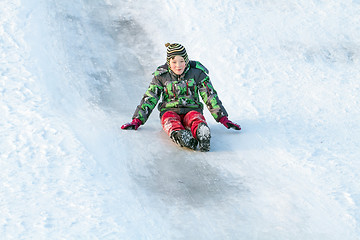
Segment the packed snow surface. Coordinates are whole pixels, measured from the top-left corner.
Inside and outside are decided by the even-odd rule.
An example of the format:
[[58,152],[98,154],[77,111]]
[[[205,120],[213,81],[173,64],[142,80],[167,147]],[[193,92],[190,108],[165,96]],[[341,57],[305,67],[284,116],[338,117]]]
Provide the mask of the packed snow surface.
[[[0,0],[0,239],[264,239],[283,240],[294,239],[359,240],[360,234],[360,0],[298,0],[193,1],[71,0]],[[240,132],[228,129],[213,120],[207,109],[204,113],[212,132],[211,151],[206,153],[182,149],[174,144],[161,128],[156,109],[147,123],[135,131],[122,131],[119,126],[129,121],[152,77],[152,73],[166,58],[165,42],[179,42],[186,47],[190,59],[198,60],[210,70],[210,77],[232,121],[243,126]]]

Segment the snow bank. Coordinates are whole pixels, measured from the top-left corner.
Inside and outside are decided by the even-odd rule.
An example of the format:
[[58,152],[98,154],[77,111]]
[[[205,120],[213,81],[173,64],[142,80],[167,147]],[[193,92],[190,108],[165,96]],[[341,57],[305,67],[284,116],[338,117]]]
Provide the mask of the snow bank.
[[[6,239],[287,239],[359,239],[360,232],[359,151],[360,128],[359,92],[360,26],[359,19],[360,5],[359,1],[309,1],[305,2],[271,1],[208,1],[206,5],[196,1],[116,1],[5,1],[0,2],[0,164],[2,170],[0,174],[0,234]],[[157,66],[165,62],[165,42],[179,42],[185,45],[191,59],[200,60],[210,71],[210,77],[232,119],[243,126],[241,133],[230,131],[218,124],[206,113],[213,135],[211,153],[186,151],[175,146],[161,129],[156,110],[148,122],[137,131],[121,131],[119,126],[130,119]]]

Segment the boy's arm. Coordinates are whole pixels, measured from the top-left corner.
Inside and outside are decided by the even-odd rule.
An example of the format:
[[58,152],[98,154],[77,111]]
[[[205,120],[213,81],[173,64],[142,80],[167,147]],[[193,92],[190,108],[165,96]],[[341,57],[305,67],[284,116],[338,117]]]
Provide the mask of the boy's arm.
[[137,130],[141,125],[145,124],[153,109],[154,109],[158,102],[160,98],[163,88],[160,82],[157,78],[158,77],[153,77],[153,78],[148,88],[136,109],[134,113],[132,118],[132,122],[127,123],[121,126],[122,129],[126,129]]
[[212,84],[208,75],[204,72],[201,75],[202,78],[203,76],[203,80],[201,80],[199,89],[200,95],[202,98],[207,107],[211,114],[218,123],[220,119],[225,116],[228,116],[227,112],[218,96],[218,95]]
[[153,77],[153,78],[148,88],[136,109],[133,115],[132,119],[139,119],[142,123],[142,125],[145,124],[151,113],[157,104],[161,96],[163,89],[162,85],[158,79],[156,78],[158,77]]

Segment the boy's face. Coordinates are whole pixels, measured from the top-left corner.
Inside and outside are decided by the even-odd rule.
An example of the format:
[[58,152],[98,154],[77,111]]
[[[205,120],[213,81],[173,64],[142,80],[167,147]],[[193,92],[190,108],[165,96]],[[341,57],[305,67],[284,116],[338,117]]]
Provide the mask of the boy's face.
[[179,56],[175,56],[174,58],[170,59],[170,68],[175,74],[180,75],[184,72],[186,65],[186,63],[183,57]]

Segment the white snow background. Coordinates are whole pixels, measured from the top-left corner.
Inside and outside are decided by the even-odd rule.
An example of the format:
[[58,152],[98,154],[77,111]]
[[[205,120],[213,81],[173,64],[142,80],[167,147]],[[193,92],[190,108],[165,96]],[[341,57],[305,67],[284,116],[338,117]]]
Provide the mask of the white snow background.
[[[360,104],[360,0],[298,0],[193,1],[139,0],[0,0],[0,239],[264,239],[285,240],[360,239]],[[185,46],[191,59],[201,61],[210,71],[210,77],[231,119],[244,128],[239,132],[227,129],[213,120],[207,110],[205,115],[212,130],[212,148],[207,154],[178,148],[161,129],[156,109],[148,122],[137,131],[122,131],[119,126],[129,121],[152,77],[152,73],[166,58],[165,42],[179,42]]]

